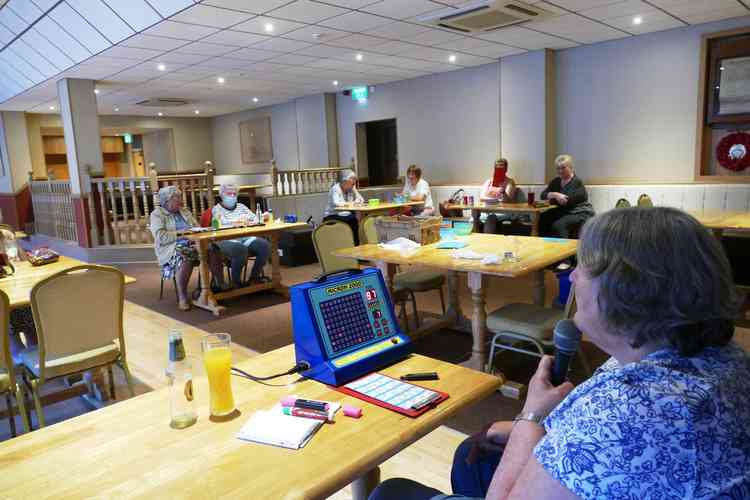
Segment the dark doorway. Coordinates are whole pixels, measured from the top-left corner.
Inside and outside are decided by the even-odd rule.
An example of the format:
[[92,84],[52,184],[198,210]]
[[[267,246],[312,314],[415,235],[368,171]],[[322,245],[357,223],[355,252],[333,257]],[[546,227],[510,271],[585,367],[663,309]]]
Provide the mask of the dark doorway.
[[368,179],[370,185],[376,186],[397,184],[398,178],[398,151],[396,118],[365,123],[366,137]]

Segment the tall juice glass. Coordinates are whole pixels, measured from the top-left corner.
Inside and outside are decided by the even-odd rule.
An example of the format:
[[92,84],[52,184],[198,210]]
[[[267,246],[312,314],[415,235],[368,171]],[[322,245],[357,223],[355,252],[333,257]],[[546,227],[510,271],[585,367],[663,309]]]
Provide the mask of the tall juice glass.
[[231,337],[227,332],[206,335],[201,342],[204,362],[209,382],[210,404],[210,412],[212,416],[224,416],[234,412],[235,406],[231,386],[231,351],[230,347]]

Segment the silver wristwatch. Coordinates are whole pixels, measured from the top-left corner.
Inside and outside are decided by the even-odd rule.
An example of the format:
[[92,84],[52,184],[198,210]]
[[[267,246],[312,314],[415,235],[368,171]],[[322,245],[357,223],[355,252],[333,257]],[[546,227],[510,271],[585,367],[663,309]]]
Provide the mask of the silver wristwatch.
[[545,415],[537,413],[531,412],[522,412],[517,415],[514,420],[514,424],[520,421],[528,421],[533,422],[539,425],[541,425],[542,420],[545,418]]

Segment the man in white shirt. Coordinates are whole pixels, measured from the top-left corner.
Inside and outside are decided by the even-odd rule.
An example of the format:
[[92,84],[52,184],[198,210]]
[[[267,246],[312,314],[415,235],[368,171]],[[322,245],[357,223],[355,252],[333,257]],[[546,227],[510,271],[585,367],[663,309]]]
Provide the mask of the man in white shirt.
[[402,194],[407,197],[408,201],[424,201],[423,207],[411,207],[414,215],[430,216],[435,214],[435,210],[432,199],[429,185],[426,180],[422,179],[422,169],[413,164],[408,167],[406,174],[406,181],[403,189]]
[[[245,286],[242,280],[242,269],[251,254],[256,257],[251,271],[250,278],[251,283],[266,280],[262,275],[262,270],[267,261],[270,254],[270,245],[266,239],[254,237],[246,237],[237,239],[220,241],[216,242],[222,254],[232,259],[230,265],[232,282],[235,287]],[[220,186],[219,192],[221,201],[212,208],[212,221],[218,219],[220,226],[225,227],[236,225],[251,224],[259,222],[257,217],[246,205],[237,202],[238,189],[236,185],[227,183]],[[269,215],[265,212],[262,219],[267,220]]]
[[323,220],[339,220],[348,224],[352,228],[355,245],[358,245],[358,222],[355,214],[349,211],[337,211],[336,208],[350,204],[357,203],[363,203],[364,199],[356,189],[357,175],[351,170],[347,169],[339,172],[339,181],[331,187],[329,191],[327,205],[324,214]]

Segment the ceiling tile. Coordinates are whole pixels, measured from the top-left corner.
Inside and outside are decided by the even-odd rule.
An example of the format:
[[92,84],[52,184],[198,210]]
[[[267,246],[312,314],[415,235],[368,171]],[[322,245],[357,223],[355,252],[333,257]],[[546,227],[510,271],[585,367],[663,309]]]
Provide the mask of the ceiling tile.
[[3,70],[9,75],[11,80],[17,83],[17,85],[25,89],[34,84],[32,80],[15,67],[10,57],[10,53],[3,50],[0,54],[0,60],[3,64]]
[[657,9],[639,0],[626,0],[615,3],[580,11],[580,14],[593,19],[600,20],[605,20],[627,16],[644,15],[655,12],[663,13]]
[[249,61],[261,61],[275,57],[279,55],[277,52],[273,52],[251,48],[242,48],[244,49],[239,49],[225,55],[225,57],[230,58]]
[[218,28],[226,28],[245,21],[251,18],[251,14],[204,5],[196,5],[187,9],[172,17],[171,20],[175,21],[207,26]]
[[461,39],[462,35],[441,30],[435,29],[430,29],[417,35],[404,38],[404,41],[426,45],[434,45],[443,44],[453,40]]
[[[519,48],[511,47],[499,44],[494,44],[485,46],[473,48],[465,51],[470,54],[483,56],[491,58],[498,58],[523,53],[527,50]],[[458,54],[459,61],[456,63],[461,64],[460,60],[462,56]]]
[[294,31],[283,34],[284,38],[288,38],[311,43],[326,43],[330,41],[350,35],[351,33],[344,31],[327,28],[319,25],[309,25]]
[[162,22],[146,31],[145,34],[188,40],[197,40],[215,33],[220,30],[215,28],[195,25],[171,21],[167,20]]
[[231,59],[224,57],[211,57],[196,65],[193,67],[217,68],[215,69],[230,70],[240,68],[246,65],[248,62],[237,59]]
[[71,58],[61,51],[58,45],[50,42],[45,38],[40,35],[36,28],[32,28],[25,32],[21,39],[41,53],[61,70],[66,69],[76,63]]
[[385,0],[362,8],[364,11],[396,19],[405,19],[435,10],[442,6],[427,0]]
[[460,53],[462,54],[456,54],[456,59],[455,63],[450,63],[458,66],[474,66],[488,64],[496,62],[496,58],[493,58],[475,55]]
[[429,28],[422,25],[399,21],[395,21],[364,32],[367,34],[389,38],[400,39],[411,36],[415,36],[428,30]]
[[236,50],[236,47],[202,42],[194,42],[178,49],[174,52],[189,54],[194,54],[212,56],[220,56]]
[[[273,36],[283,35],[289,32],[305,27],[306,25],[301,23],[265,16],[257,16],[238,25],[231,28],[234,30],[266,35]],[[267,31],[265,27],[269,24],[273,26],[272,31]]]
[[50,17],[71,34],[92,53],[97,53],[111,46],[111,43],[106,39],[67,4],[62,2],[51,12]]
[[373,51],[386,54],[399,54],[417,47],[417,45],[409,43],[398,41],[391,41],[386,43],[378,45],[372,48]]
[[683,0],[679,1],[671,0],[656,0],[654,4],[679,17],[690,16],[711,12],[715,12],[725,10],[729,11],[732,10],[747,12],[736,0],[711,0],[709,3],[704,0]]
[[139,32],[161,21],[161,16],[144,0],[128,0],[124,1],[118,0],[105,0],[112,9],[127,23],[136,31]]
[[530,22],[524,25],[526,28],[561,37],[581,43],[591,43],[625,37],[629,35],[628,34],[595,21],[587,19],[575,14],[569,14],[545,20]]
[[386,39],[358,34],[337,39],[329,42],[332,45],[353,49],[362,49],[373,48],[388,42]]
[[344,54],[350,52],[350,49],[341,47],[337,47],[326,45],[321,44],[309,47],[296,52],[298,54],[311,56],[318,57],[332,57],[337,55]]
[[639,34],[664,30],[685,26],[686,24],[663,12],[658,10],[654,10],[641,16],[642,20],[640,24],[633,25],[633,15],[626,15],[616,18],[610,18],[606,19],[606,23],[612,26],[630,32],[628,33]]
[[269,39],[269,37],[256,34],[229,30],[222,30],[215,34],[200,40],[203,42],[214,43],[234,46],[237,47],[246,47],[260,42]]
[[189,41],[163,37],[154,36],[142,34],[138,34],[120,43],[121,46],[140,48],[155,50],[166,51],[173,50],[179,47],[186,45]]
[[277,37],[253,45],[253,48],[263,50],[282,52],[292,52],[309,47],[311,44],[305,42]]
[[75,62],[80,62],[92,55],[92,52],[82,45],[79,41],[75,39],[65,31],[49,17],[45,16],[37,22],[34,28],[39,34],[57,46]]
[[359,9],[365,6],[370,5],[381,2],[383,0],[315,0],[318,1],[325,1],[323,2],[341,7],[352,9]]
[[162,17],[166,18],[181,10],[193,5],[193,0],[149,0],[149,2],[159,13]]
[[622,1],[623,0],[553,0],[552,3],[558,6],[571,11],[578,11],[615,3]]
[[443,43],[437,45],[438,48],[442,48],[448,50],[466,50],[478,47],[486,46],[490,43],[486,40],[469,37],[462,37]]
[[55,66],[27,43],[21,39],[17,39],[13,44],[11,48],[21,57],[32,66],[40,73],[47,78],[55,75],[65,68],[59,68]]
[[181,65],[184,64],[195,64],[202,61],[206,60],[207,56],[203,55],[195,54],[186,54],[175,52],[168,52],[158,57],[158,61],[168,65],[173,64]]
[[268,61],[274,63],[294,65],[302,65],[310,63],[319,59],[315,57],[296,54],[286,54],[271,59]]
[[13,11],[10,9],[6,9],[0,8],[0,22],[4,25],[16,35],[20,33],[28,27],[30,23],[26,22]]
[[129,27],[118,15],[105,4],[98,0],[68,0],[67,3],[91,24],[112,43],[117,43],[134,34],[134,30]]
[[690,24],[696,24],[715,21],[748,15],[750,12],[739,6],[726,9],[722,9],[693,13],[685,15],[680,13],[679,17]]
[[203,4],[257,14],[262,14],[282,6],[289,3],[291,0],[208,0],[204,0]]
[[391,20],[383,17],[362,12],[357,12],[354,11],[322,21],[318,24],[336,29],[345,30],[353,32],[360,32],[375,28],[392,22]]
[[5,5],[10,9],[27,23],[30,24],[34,23],[38,19],[45,13],[40,8],[33,3],[27,0],[11,0]]
[[151,59],[159,56],[163,53],[162,51],[139,48],[119,46],[115,46],[100,54],[107,57],[135,60],[142,60]]
[[429,60],[448,64],[448,59],[452,52],[430,47],[419,47],[403,53],[401,56]]
[[47,77],[29,63],[15,50],[13,46],[10,46],[3,50],[1,54],[3,54],[12,66],[34,83],[38,83],[46,79]]
[[309,0],[297,0],[290,4],[274,10],[268,13],[271,17],[276,17],[304,23],[316,23],[329,18],[349,12],[347,9],[337,7],[313,2]]
[[0,44],[4,45],[5,44],[9,43],[11,40],[15,38],[15,34],[6,28],[4,25],[0,24]]

